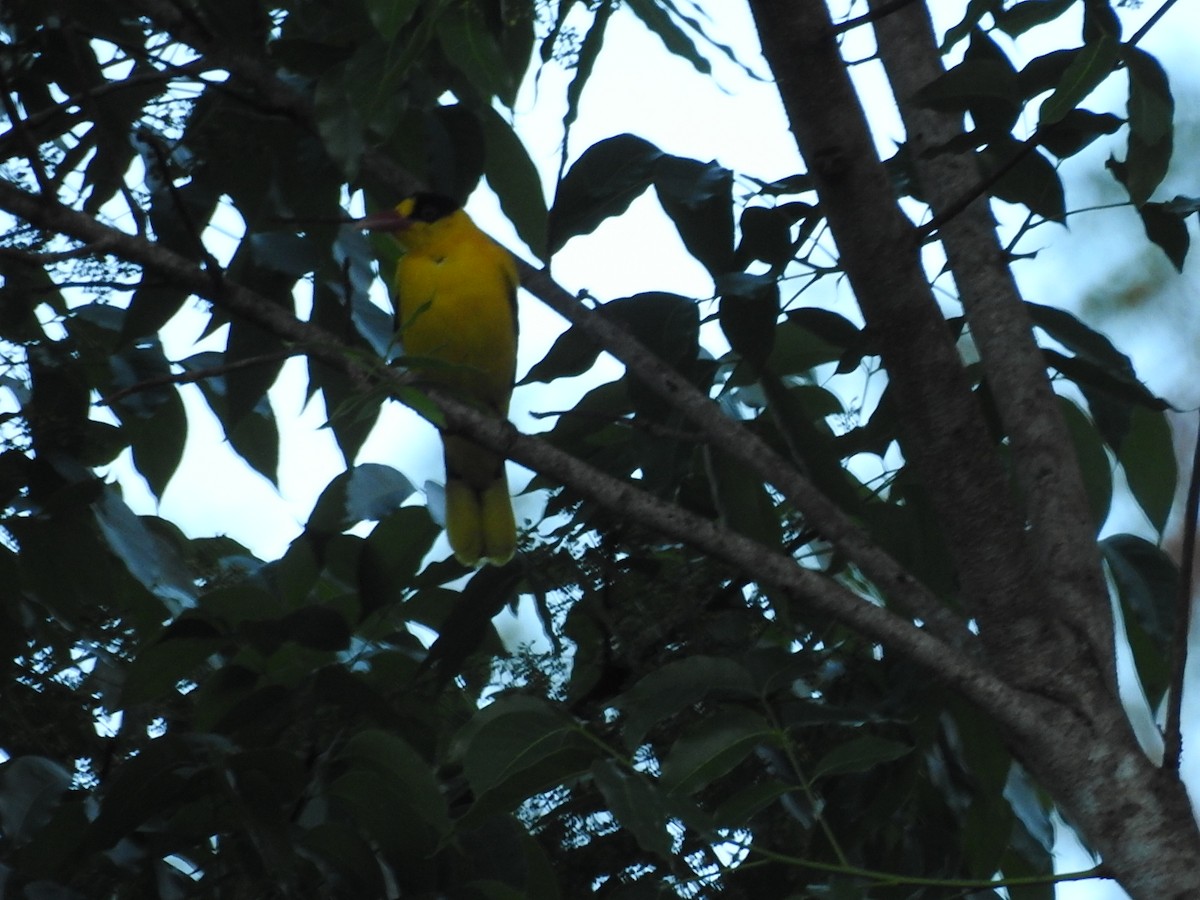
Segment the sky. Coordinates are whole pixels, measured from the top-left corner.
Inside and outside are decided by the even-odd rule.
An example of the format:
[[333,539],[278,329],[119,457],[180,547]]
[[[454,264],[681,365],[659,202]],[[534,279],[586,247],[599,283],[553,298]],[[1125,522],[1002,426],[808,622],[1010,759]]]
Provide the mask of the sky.
[[[757,42],[749,12],[741,0],[705,3],[710,32],[734,49],[750,72],[700,43],[714,67],[712,78],[672,54],[627,10],[617,11],[569,140],[573,156],[600,139],[627,132],[646,138],[666,151],[706,161],[714,159],[738,173],[770,180],[803,171]],[[1069,229],[1051,225],[1034,231],[1020,247],[1039,254],[1014,268],[1028,299],[1083,311],[1127,352],[1151,387],[1184,409],[1200,406],[1200,385],[1179,373],[1194,369],[1200,285],[1195,264],[1176,277],[1157,249],[1148,245],[1132,212],[1110,211],[1071,218]],[[115,470],[134,509],[172,519],[192,536],[227,533],[268,559],[280,555],[300,530],[319,493],[344,465],[326,430],[320,401],[304,405],[303,363],[293,359],[270,396],[281,426],[280,490],[247,468],[222,443],[222,434],[191,387],[183,387],[191,432],[180,471],[158,504],[126,463]],[[702,297],[712,296],[711,279],[687,253],[651,193],[635,201],[628,213],[569,243],[554,259],[555,276],[566,287],[609,300],[652,289]],[[442,478],[439,440],[430,425],[391,403],[358,461],[393,464],[418,485]],[[511,118],[551,190],[559,160],[564,89],[570,74],[551,65],[536,84],[528,78]],[[539,431],[550,426],[529,413],[567,407],[586,389],[620,371],[610,360],[602,375],[516,389],[511,418],[523,431]],[[1101,167],[1107,152],[1123,153],[1119,141],[1098,144],[1063,168],[1070,208],[1121,199]],[[1189,93],[1185,63],[1193,57],[1194,13],[1175,8],[1141,45],[1162,59],[1175,79],[1177,94]],[[877,66],[868,63],[853,70],[885,154],[903,133]],[[519,375],[546,352],[564,323],[527,294],[522,297]],[[467,207],[484,229],[515,251],[523,249],[490,195],[481,190]],[[1043,27],[1012,48],[1017,65],[1062,43],[1061,31]],[[192,354],[203,317],[176,325],[164,339],[172,359]],[[1107,900],[1124,894],[1103,882],[1061,885],[1058,896],[1067,900]],[[1086,105],[1099,111],[1123,112],[1123,79],[1114,76]],[[1087,869],[1092,862],[1061,828],[1059,870]],[[857,319],[844,288],[831,282],[814,293],[809,303],[833,306]],[[1200,193],[1193,176],[1180,165],[1161,195]],[[844,55],[862,60],[872,54],[869,29],[848,37]],[[966,3],[943,0],[934,9],[939,29],[955,23]],[[1137,511],[1126,504],[1108,528],[1146,531]],[[520,494],[515,501],[518,519],[537,520],[543,499]],[[1157,6],[1149,5],[1120,13],[1130,34]],[[1014,227],[1024,212],[997,205],[1005,226]],[[522,489],[529,473],[510,463],[513,489]],[[527,622],[509,623],[511,640],[528,633]],[[834,0],[835,15],[851,8]],[[1196,764],[1186,766],[1195,784]],[[1077,21],[1065,26],[1078,36]]]

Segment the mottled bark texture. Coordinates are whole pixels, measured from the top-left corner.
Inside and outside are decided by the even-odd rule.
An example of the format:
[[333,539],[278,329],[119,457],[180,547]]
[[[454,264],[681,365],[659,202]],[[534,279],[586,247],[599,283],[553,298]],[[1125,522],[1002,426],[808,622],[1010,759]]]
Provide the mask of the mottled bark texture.
[[[938,231],[1012,450],[1013,490],[919,261],[920,232],[900,210],[839,49],[828,9],[822,0],[750,0],[766,58],[774,73],[794,136],[812,176],[844,267],[869,327],[876,332],[904,425],[904,449],[945,526],[962,589],[995,673],[1024,698],[1019,705],[980,704],[1003,728],[1013,753],[1034,773],[1124,887],[1136,898],[1200,897],[1200,838],[1185,791],[1174,775],[1157,768],[1141,752],[1116,694],[1112,619],[1080,472],[986,199],[976,201],[942,223]],[[905,122],[909,152],[935,217],[969,194],[979,181],[972,157],[921,154],[961,131],[962,121],[914,106],[912,95],[944,70],[924,4],[916,2],[899,7],[878,2],[873,26],[884,65]]]

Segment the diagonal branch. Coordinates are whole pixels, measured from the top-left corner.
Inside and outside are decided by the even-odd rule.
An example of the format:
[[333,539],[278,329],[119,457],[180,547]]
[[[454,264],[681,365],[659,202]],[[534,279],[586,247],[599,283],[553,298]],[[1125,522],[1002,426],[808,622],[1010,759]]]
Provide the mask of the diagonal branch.
[[[451,428],[540,472],[544,472],[622,516],[631,517],[671,539],[690,544],[752,575],[756,581],[779,589],[922,666],[1014,728],[1035,728],[1040,700],[1022,694],[1001,682],[983,661],[891,611],[866,600],[831,579],[797,564],[793,558],[764,546],[724,526],[658,498],[634,485],[609,475],[535,437],[521,434],[509,423],[439,390],[429,391]],[[231,313],[272,331],[319,361],[347,374],[365,390],[381,387],[395,393],[411,383],[411,377],[353,349],[319,327],[300,320],[290,312],[228,279],[216,283],[203,268],[166,248],[109,227],[50,199],[39,198],[0,180],[0,206],[41,228],[107,247],[110,253],[184,286]]]
[[[888,601],[912,617],[921,620],[944,639],[964,648],[975,642],[961,620],[899,564],[879,548],[864,531],[778,453],[739,424],[728,418],[708,396],[704,395],[616,325],[593,313],[543,271],[521,262],[522,286],[532,293],[628,366],[642,381],[685,413],[704,433],[705,439],[747,464],[757,476],[776,487],[824,538],[834,544],[875,583]],[[265,102],[316,132],[313,110],[309,100],[279,79],[270,65],[248,53],[218,44],[168,0],[129,0],[136,7],[177,38],[204,52],[242,81],[253,86]],[[420,182],[380,152],[369,150],[362,161],[363,171],[402,195],[421,187]]]

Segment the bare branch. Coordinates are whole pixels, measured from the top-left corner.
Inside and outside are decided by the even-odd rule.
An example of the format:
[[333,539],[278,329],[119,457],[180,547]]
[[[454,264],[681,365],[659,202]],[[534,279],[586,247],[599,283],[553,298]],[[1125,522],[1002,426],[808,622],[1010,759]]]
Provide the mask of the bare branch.
[[708,442],[747,465],[757,475],[776,487],[819,533],[858,566],[900,610],[927,623],[941,637],[964,647],[971,641],[962,623],[945,606],[874,542],[869,535],[801,473],[760,438],[725,415],[718,405],[616,324],[596,313],[552,280],[549,273],[519,261],[523,286],[622,362],[644,383],[698,426]]
[[226,375],[232,371],[278,361],[302,354],[306,351],[301,347],[295,347],[288,350],[242,358],[228,364],[166,375],[143,380],[128,386],[96,401],[96,405],[108,406],[125,397],[158,387],[193,383]]
[[[448,426],[540,472],[545,472],[613,511],[639,521],[671,539],[691,544],[808,604],[889,648],[914,660],[1013,727],[1028,723],[1039,700],[1026,697],[1001,682],[983,661],[887,609],[863,599],[819,573],[728,528],[655,497],[632,484],[614,478],[536,438],[520,434],[510,423],[435,389],[428,392],[443,410]],[[45,228],[89,242],[106,241],[111,253],[181,284],[226,310],[303,347],[308,355],[345,373],[366,390],[381,387],[394,392],[411,384],[411,377],[390,368],[381,360],[363,355],[320,328],[295,318],[289,311],[226,279],[217,284],[202,268],[166,248],[115,230],[48,198],[38,198],[0,180],[0,207]],[[658,362],[665,385],[680,378]],[[611,324],[596,316],[588,319],[602,331]],[[632,343],[621,348],[635,354],[649,352]],[[633,341],[616,331],[617,344]],[[905,574],[909,594],[916,584]]]

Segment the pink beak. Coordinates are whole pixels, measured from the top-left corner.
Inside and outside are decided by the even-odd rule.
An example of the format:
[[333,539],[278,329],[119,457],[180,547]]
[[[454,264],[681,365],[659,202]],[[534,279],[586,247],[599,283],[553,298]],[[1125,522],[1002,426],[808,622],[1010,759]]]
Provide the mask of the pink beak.
[[413,224],[411,219],[401,215],[393,209],[386,209],[368,215],[356,220],[352,220],[352,224],[356,224],[361,230],[386,231],[400,231],[405,230]]

